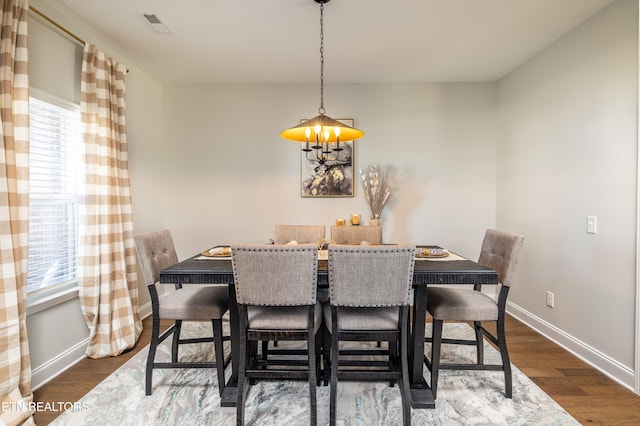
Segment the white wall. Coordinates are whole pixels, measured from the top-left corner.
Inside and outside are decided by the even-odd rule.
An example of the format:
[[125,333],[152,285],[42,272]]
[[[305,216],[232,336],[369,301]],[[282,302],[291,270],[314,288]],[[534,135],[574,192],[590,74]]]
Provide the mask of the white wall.
[[[638,13],[636,0],[620,0],[526,63],[498,83],[499,131],[497,166],[497,227],[523,233],[527,238],[516,286],[510,296],[512,311],[631,387],[633,383],[635,322],[636,221],[637,136],[637,83]],[[586,234],[587,215],[598,216],[598,234]],[[546,290],[555,293],[555,309],[545,306]]]
[[[265,242],[273,236],[273,226],[278,223],[325,224],[329,227],[336,219],[357,211],[368,219],[369,213],[358,181],[354,198],[309,199],[300,197],[300,144],[282,139],[279,131],[315,114],[319,97],[317,86],[263,86],[221,86],[170,86],[165,92],[165,162],[159,165],[166,173],[162,198],[155,204],[165,215],[164,225],[172,230],[180,259],[218,243]],[[412,85],[359,85],[327,86],[325,92],[327,114],[335,118],[354,118],[357,126],[365,131],[365,136],[354,144],[356,169],[371,163],[390,164],[396,173],[404,173],[403,182],[382,214],[384,241],[391,242],[437,243],[476,258],[484,229],[495,224],[495,84],[417,84]],[[132,169],[148,165],[132,162]]]

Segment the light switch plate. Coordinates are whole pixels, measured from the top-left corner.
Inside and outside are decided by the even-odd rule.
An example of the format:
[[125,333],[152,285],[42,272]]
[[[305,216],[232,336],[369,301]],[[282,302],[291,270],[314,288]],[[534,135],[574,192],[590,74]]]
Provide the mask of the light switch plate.
[[592,234],[596,234],[597,232],[597,217],[595,216],[588,216],[587,219],[587,233]]

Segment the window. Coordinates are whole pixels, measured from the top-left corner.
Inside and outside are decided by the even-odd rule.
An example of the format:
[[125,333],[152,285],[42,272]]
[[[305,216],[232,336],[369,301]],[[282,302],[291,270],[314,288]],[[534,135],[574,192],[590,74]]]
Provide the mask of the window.
[[77,256],[78,210],[79,195],[78,186],[80,113],[78,106],[42,95],[30,98],[30,209],[28,291],[29,295],[55,292],[77,286]]

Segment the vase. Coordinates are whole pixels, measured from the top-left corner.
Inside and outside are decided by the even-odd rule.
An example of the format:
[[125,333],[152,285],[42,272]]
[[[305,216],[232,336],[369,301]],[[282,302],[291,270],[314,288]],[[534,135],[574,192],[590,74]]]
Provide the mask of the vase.
[[369,221],[370,226],[379,226],[380,224],[380,219],[378,218],[370,218]]

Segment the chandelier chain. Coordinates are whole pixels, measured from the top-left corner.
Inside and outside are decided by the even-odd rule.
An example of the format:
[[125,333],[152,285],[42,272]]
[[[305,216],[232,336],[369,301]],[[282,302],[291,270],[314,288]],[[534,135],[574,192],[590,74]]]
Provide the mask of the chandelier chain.
[[320,106],[318,110],[320,115],[324,115],[325,112],[323,95],[324,93],[324,33],[323,29],[324,25],[324,2],[320,4]]

